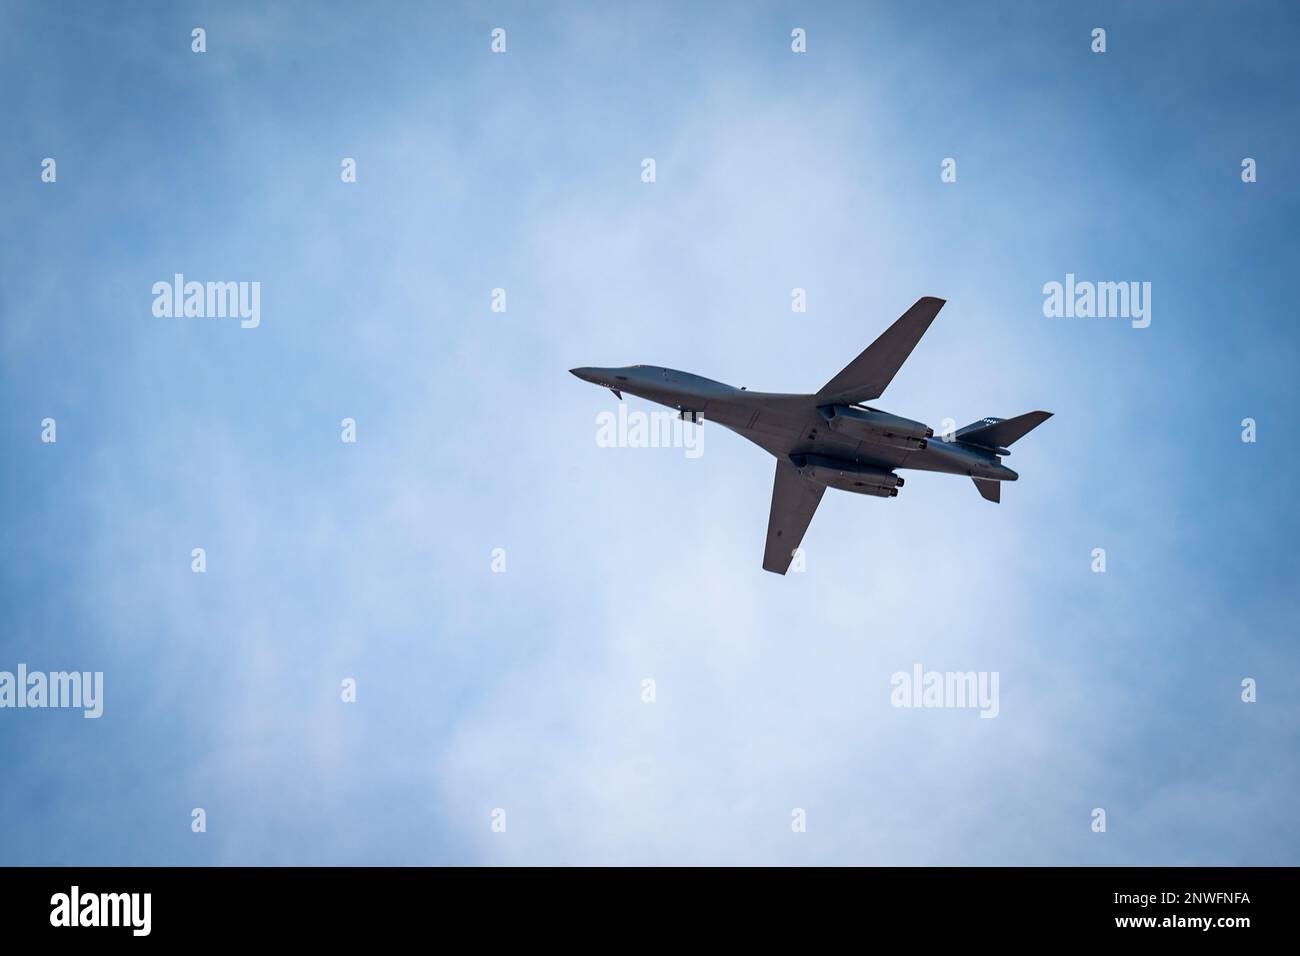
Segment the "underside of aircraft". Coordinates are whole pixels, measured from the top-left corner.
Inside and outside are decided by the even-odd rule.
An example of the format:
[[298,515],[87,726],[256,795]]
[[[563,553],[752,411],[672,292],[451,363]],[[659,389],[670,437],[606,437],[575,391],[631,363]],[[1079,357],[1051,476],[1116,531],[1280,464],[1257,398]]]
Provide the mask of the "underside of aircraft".
[[884,498],[897,496],[905,481],[894,471],[905,468],[969,476],[985,500],[1000,502],[1002,481],[1015,481],[1019,475],[1001,463],[1011,445],[1052,415],[1040,410],[1008,419],[988,417],[937,439],[929,426],[864,404],[881,396],[944,305],[943,299],[924,296],[816,394],[763,393],[734,387],[693,374],[656,366],[639,365],[620,368],[572,368],[577,377],[609,388],[621,399],[624,391],[676,409],[687,421],[716,421],[767,450],[777,459],[763,565],[765,570],[785,574],[827,488]]

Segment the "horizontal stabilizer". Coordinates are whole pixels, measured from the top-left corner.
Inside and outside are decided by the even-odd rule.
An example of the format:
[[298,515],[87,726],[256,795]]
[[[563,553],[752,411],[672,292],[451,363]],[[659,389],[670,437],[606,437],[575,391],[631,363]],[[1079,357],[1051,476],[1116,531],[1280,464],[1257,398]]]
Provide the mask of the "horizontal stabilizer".
[[996,503],[1000,503],[1000,496],[1001,482],[997,481],[985,480],[973,477],[973,481],[978,491],[985,499]]
[[946,301],[933,297],[922,297],[856,358],[817,393],[821,404],[853,404],[879,398],[913,350]]
[[1008,447],[1052,416],[1051,412],[1035,411],[1009,419],[987,418],[959,430],[953,436],[956,441],[992,449]]

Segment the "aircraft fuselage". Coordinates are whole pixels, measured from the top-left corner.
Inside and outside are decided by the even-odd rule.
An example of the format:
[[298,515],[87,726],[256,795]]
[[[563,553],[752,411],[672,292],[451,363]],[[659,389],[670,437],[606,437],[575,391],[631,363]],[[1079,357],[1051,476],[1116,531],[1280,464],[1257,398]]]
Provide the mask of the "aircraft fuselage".
[[641,365],[618,368],[573,368],[575,376],[621,393],[627,393],[726,427],[781,459],[788,459],[808,477],[833,488],[875,495],[881,488],[900,488],[902,480],[890,481],[889,473],[896,469],[915,469],[999,481],[1016,481],[1018,474],[1000,463],[1000,456],[984,449],[934,437],[932,430],[921,423],[862,406],[830,403],[817,395],[753,392],[687,372],[656,366]]

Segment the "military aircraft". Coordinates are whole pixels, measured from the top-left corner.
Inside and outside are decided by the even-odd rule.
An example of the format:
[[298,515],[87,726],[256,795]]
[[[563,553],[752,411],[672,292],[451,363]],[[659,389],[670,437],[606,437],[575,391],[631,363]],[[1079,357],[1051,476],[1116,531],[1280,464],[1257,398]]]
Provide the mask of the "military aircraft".
[[923,296],[855,359],[815,394],[756,393],[678,370],[645,365],[616,368],[579,367],[569,370],[578,378],[610,389],[621,400],[624,392],[679,410],[681,419],[694,422],[715,421],[764,448],[777,459],[763,569],[785,574],[827,487],[878,497],[896,497],[905,480],[893,471],[905,468],[969,476],[985,500],[1000,502],[1001,482],[1017,480],[1018,474],[1000,462],[1012,444],[1052,415],[1036,410],[1010,419],[984,418],[935,441],[931,427],[862,404],[880,397],[945,303],[943,299]]

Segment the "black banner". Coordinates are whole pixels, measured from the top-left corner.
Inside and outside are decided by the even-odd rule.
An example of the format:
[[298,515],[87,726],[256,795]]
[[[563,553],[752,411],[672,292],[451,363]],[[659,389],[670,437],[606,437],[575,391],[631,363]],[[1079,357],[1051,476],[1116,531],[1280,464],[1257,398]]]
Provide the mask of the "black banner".
[[734,940],[809,942],[831,932],[848,932],[860,940],[903,931],[920,943],[1042,937],[1132,939],[1141,943],[1233,945],[1233,941],[1290,936],[1288,905],[1296,879],[1292,869],[1168,868],[1045,869],[622,869],[217,868],[13,868],[0,871],[0,913],[7,939],[65,937],[79,945],[128,940],[198,941],[291,940],[297,943],[399,939],[412,932],[530,934],[536,943],[555,938],[661,938],[677,929],[722,934]]

